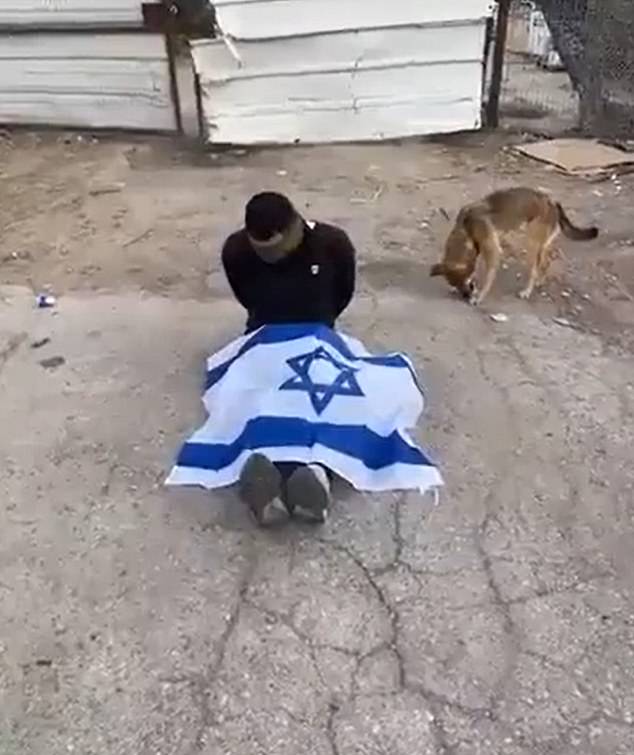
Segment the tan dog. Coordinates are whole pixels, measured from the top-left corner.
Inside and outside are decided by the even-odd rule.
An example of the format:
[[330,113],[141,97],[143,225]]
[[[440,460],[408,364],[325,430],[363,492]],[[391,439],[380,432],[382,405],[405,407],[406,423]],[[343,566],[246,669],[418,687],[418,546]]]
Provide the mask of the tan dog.
[[[528,240],[529,264],[529,276],[526,286],[519,294],[521,298],[528,299],[536,286],[542,283],[547,273],[551,259],[551,245],[561,230],[568,239],[578,241],[595,239],[600,231],[595,227],[581,229],[572,224],[561,205],[543,192],[528,188],[512,188],[492,193],[480,201],[465,207],[461,210],[447,240],[443,260],[431,268],[431,276],[444,276],[450,285],[475,304],[480,304],[491,290],[504,251],[500,242],[500,236],[506,233],[525,228]],[[482,257],[485,267],[484,281],[480,292],[476,290],[474,275],[478,257]]]

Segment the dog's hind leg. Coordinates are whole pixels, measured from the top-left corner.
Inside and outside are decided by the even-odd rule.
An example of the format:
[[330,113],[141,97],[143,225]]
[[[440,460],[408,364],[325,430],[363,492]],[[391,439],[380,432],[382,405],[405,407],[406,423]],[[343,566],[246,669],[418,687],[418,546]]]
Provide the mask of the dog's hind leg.
[[528,281],[525,287],[519,291],[518,296],[525,300],[529,299],[538,281],[539,273],[537,260],[535,259],[532,263],[530,268]]
[[519,292],[519,297],[526,300],[530,298],[534,290],[535,286],[539,284],[543,278],[548,268],[550,256],[550,247],[557,234],[557,228],[547,225],[542,222],[539,222],[534,224],[534,228],[529,230],[528,234],[531,247],[529,251],[530,263],[529,275],[527,283],[524,289]]
[[559,235],[559,230],[557,227],[552,233],[550,238],[543,248],[538,261],[538,277],[536,285],[540,286],[545,282],[553,257],[553,243]]

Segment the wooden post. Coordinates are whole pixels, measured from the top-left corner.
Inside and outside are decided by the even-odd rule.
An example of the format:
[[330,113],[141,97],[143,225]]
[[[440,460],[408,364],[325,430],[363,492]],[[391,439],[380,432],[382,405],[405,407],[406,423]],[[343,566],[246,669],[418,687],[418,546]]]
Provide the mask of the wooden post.
[[495,128],[499,127],[499,108],[504,66],[507,39],[511,0],[499,0],[496,30],[496,36],[493,57],[492,73],[486,112],[487,127]]
[[202,91],[200,81],[200,77],[198,73],[194,68],[193,72],[194,80],[195,93],[197,113],[198,131],[199,138],[204,141],[206,134],[206,127],[202,95]]
[[179,88],[178,83],[176,63],[176,51],[175,38],[169,29],[165,35],[165,42],[168,59],[168,65],[170,81],[171,98],[174,109],[177,131],[181,136],[184,132]]

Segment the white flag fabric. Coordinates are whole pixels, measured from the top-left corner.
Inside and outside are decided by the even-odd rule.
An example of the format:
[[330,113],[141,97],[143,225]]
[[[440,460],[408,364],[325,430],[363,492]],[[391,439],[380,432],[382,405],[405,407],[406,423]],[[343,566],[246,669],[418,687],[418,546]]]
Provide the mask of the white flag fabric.
[[204,403],[209,418],[184,445],[166,483],[170,485],[193,485],[211,489],[235,483],[249,455],[257,451],[275,462],[317,463],[325,466],[360,490],[375,491],[418,489],[423,492],[444,484],[437,468],[411,439],[407,431],[415,426],[423,410],[425,401],[410,360],[401,353],[374,357],[355,339],[318,324],[269,325],[234,341],[208,359]]

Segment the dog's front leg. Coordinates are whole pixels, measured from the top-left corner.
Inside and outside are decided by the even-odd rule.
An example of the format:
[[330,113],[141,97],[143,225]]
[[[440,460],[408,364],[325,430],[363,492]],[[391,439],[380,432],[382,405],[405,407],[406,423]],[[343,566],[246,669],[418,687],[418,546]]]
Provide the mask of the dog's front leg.
[[486,230],[485,238],[478,244],[479,258],[484,265],[484,277],[481,289],[477,291],[475,288],[470,300],[472,304],[477,305],[481,304],[489,293],[494,282],[497,274],[501,257],[503,253],[497,232],[493,226],[489,225]]
[[476,306],[481,304],[489,293],[496,277],[499,261],[499,255],[494,252],[491,256],[487,255],[485,257],[486,270],[482,287],[479,291],[475,288],[470,300],[471,303]]
[[538,269],[536,264],[531,266],[528,281],[526,285],[523,289],[519,291],[518,296],[524,300],[528,300],[531,296],[537,283],[538,279]]

